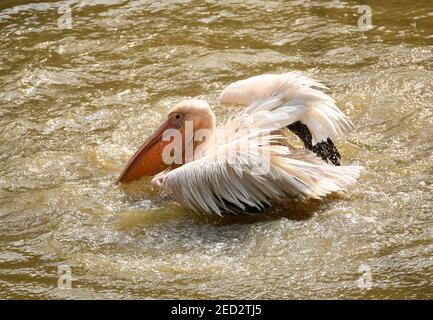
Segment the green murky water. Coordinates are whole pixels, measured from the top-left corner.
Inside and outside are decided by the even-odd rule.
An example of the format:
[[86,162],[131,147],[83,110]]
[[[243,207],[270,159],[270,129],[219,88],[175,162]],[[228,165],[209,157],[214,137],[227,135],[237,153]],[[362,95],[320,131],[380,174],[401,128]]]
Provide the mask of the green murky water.
[[[433,298],[433,5],[431,1],[190,1],[70,1],[54,2],[6,0],[0,6],[0,298]],[[220,118],[227,113],[216,105],[218,93],[231,82],[257,74],[301,70],[323,81],[338,104],[353,120],[358,129],[347,140],[338,142],[345,163],[359,163],[366,167],[365,173],[349,194],[303,205],[289,202],[280,204],[261,217],[218,218],[198,216],[163,197],[144,180],[124,190],[113,184],[125,163],[141,142],[162,120],[168,107],[185,98],[198,96],[209,101]],[[358,29],[358,4],[371,5],[373,28],[364,32]],[[71,289],[58,288],[58,265],[69,265],[73,276]],[[71,30],[62,18],[69,3],[71,10]]]

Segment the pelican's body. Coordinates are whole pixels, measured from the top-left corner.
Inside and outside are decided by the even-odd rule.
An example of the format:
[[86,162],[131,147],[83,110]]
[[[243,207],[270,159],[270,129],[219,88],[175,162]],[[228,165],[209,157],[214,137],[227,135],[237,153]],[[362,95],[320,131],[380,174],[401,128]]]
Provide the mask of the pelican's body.
[[[181,204],[198,212],[215,213],[237,213],[253,209],[260,211],[269,206],[271,201],[287,198],[321,198],[333,192],[344,191],[355,182],[363,168],[358,166],[339,166],[340,156],[332,141],[345,136],[353,126],[349,118],[336,107],[334,100],[320,90],[324,88],[321,84],[300,73],[293,73],[263,75],[236,82],[228,86],[220,96],[220,104],[234,104],[247,106],[236,116],[217,126],[212,110],[207,103],[201,100],[187,100],[170,109],[166,123],[150,137],[131,159],[120,177],[118,182],[128,182],[146,175],[155,175],[152,182],[170,194]],[[280,132],[288,128],[304,141],[306,149],[293,149]]]

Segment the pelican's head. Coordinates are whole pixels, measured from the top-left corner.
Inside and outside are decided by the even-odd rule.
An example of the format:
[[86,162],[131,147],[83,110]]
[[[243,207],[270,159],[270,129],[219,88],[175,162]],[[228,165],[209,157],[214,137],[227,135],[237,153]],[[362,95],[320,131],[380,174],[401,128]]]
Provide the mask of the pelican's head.
[[[171,108],[168,113],[167,119],[143,144],[129,161],[124,170],[118,179],[118,182],[129,182],[140,178],[143,176],[153,176],[169,167],[178,166],[185,162],[187,157],[185,154],[186,147],[190,145],[193,151],[203,141],[195,141],[194,137],[199,130],[206,130],[213,132],[215,125],[215,117],[206,101],[195,99],[180,102]],[[180,152],[181,163],[171,163],[163,156],[172,153]]]
[[211,110],[209,105],[206,101],[197,99],[189,99],[181,102],[172,107],[168,112],[168,119],[171,119],[179,124],[179,127],[184,129],[186,124],[189,122],[193,125],[194,130],[205,129],[213,129],[215,125],[215,116]]

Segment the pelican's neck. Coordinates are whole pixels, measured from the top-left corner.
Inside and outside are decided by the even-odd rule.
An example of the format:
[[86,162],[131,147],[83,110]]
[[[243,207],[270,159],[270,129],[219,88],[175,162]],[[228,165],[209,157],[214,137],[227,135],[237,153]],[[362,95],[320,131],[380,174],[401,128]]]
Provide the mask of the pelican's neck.
[[211,130],[212,134],[214,134],[216,129],[216,118],[214,113],[209,107],[209,129]]

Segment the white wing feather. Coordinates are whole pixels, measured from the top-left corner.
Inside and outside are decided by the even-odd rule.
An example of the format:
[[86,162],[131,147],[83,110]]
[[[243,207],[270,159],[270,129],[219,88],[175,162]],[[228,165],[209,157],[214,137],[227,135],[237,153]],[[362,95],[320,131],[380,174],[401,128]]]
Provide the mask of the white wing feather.
[[269,111],[281,108],[281,112],[286,112],[290,116],[289,123],[280,124],[283,126],[299,121],[307,125],[312,135],[313,145],[328,138],[334,139],[344,137],[347,133],[353,129],[353,124],[349,118],[337,108],[334,100],[319,89],[327,89],[320,83],[299,72],[291,72],[283,74],[267,74],[253,77],[235,82],[226,87],[221,94],[219,100],[221,104],[238,104],[248,106],[241,114],[251,116],[260,111]]

